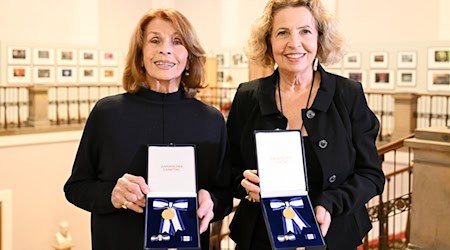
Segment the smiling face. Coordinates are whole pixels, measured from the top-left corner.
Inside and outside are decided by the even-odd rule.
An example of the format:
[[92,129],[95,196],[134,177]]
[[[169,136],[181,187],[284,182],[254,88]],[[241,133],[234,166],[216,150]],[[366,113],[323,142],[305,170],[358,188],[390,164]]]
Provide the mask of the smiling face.
[[278,68],[281,73],[295,74],[310,73],[312,69],[313,60],[316,58],[318,46],[318,33],[315,20],[308,8],[304,7],[287,7],[280,10],[274,15],[273,21],[273,25],[270,38],[274,60],[278,64]]
[[179,86],[181,80],[181,76],[187,65],[188,56],[188,52],[183,43],[183,39],[171,22],[159,18],[155,18],[146,26],[143,44],[143,62],[146,72],[146,77],[147,83],[151,85],[157,82],[162,84],[175,85]]

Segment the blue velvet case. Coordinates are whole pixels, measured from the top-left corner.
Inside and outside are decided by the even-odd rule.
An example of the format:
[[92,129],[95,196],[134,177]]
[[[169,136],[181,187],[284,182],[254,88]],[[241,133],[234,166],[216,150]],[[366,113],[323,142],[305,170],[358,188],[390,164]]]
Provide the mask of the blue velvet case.
[[306,165],[303,146],[303,141],[300,130],[272,130],[270,131],[255,131],[255,140],[257,152],[258,174],[260,178],[261,198],[261,204],[264,218],[270,241],[273,249],[325,249],[326,246],[319,227],[308,195]]
[[[188,249],[200,249],[197,214],[197,199],[195,198],[178,197],[164,198],[159,198],[153,197],[151,198],[147,198],[145,232],[145,249],[165,249],[169,248]],[[164,219],[163,214],[170,206],[175,213],[172,219]]]
[[148,145],[148,165],[147,182],[151,190],[146,196],[145,218],[144,249],[166,249],[170,248],[183,249],[200,249],[200,244],[199,223],[197,213],[198,206],[197,199],[195,149],[195,145]]

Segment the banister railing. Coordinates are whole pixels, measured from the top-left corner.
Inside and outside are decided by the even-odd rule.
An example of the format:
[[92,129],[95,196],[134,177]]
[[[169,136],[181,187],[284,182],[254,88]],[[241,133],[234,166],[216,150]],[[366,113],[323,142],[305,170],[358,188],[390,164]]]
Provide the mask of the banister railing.
[[412,187],[412,153],[410,148],[405,148],[404,144],[404,140],[414,137],[414,133],[406,136],[386,144],[378,147],[378,153],[380,160],[380,164],[385,174],[386,181],[384,193],[370,200],[367,205],[373,228],[365,238],[363,246],[359,249],[405,249],[409,241],[410,223],[410,214]]

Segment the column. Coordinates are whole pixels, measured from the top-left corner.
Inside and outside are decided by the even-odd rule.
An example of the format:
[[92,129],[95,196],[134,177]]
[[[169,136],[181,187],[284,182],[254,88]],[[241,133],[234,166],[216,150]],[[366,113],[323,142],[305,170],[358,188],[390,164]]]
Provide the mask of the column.
[[449,239],[450,231],[450,208],[449,210],[450,199],[450,128],[441,127],[443,128],[429,128],[417,129],[415,132],[415,138],[409,139],[405,141],[405,145],[410,147],[413,151],[414,155],[413,166],[413,182],[412,195],[411,218],[410,241],[407,249],[433,249],[437,250],[450,249],[450,243]]
[[397,93],[392,95],[395,101],[394,114],[394,129],[391,140],[393,140],[404,137],[414,132],[417,126],[417,107],[418,95],[411,93]]
[[48,99],[48,86],[42,85],[33,85],[28,88],[29,94],[29,113],[28,124],[33,127],[42,127],[49,126],[50,122],[48,116],[48,108],[49,104]]

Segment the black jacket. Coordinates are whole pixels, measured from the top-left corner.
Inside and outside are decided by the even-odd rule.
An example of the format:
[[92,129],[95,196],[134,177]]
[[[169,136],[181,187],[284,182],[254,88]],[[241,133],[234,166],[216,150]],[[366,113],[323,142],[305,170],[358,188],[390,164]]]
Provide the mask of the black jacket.
[[[340,76],[328,73],[319,66],[319,71],[321,75],[321,84],[316,97],[310,109],[301,111],[305,127],[321,166],[323,174],[323,182],[322,191],[316,199],[312,200],[313,206],[322,205],[329,211],[332,217],[332,222],[326,238],[328,249],[351,249],[356,247],[371,228],[371,224],[365,206],[366,201],[383,192],[385,178],[380,166],[375,142],[379,129],[379,122],[373,113],[368,107],[361,84]],[[278,69],[271,76],[244,83],[239,86],[230,111],[227,123],[232,159],[235,197],[242,200],[230,226],[230,236],[238,245],[242,249],[249,249],[257,218],[261,219],[261,209],[259,204],[251,203],[244,199],[246,193],[240,183],[243,178],[242,174],[245,169],[256,169],[256,161],[253,130],[282,129],[287,128],[287,119],[278,111],[275,100],[275,94],[278,75]]]
[[[197,188],[209,190],[214,203],[214,221],[220,220],[231,211],[232,197],[229,184],[231,174],[226,127],[223,116],[218,110],[195,99],[186,99],[182,89],[175,93],[165,94],[142,88],[135,94],[126,93],[105,98],[97,102],[88,119],[78,150],[71,175],[64,187],[66,198],[75,205],[91,213],[92,250],[142,250],[144,246],[145,216],[130,210],[116,209],[111,202],[111,193],[118,179],[126,173],[146,178],[147,170],[147,144],[196,144]],[[208,249],[209,230],[201,235],[202,249]]]

